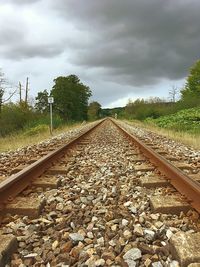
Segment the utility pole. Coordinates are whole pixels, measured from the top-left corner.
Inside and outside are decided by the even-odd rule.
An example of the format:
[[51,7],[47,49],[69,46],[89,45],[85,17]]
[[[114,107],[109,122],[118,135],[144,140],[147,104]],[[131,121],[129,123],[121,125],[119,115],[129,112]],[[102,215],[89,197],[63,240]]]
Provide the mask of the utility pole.
[[29,83],[29,79],[27,76],[26,83],[25,96],[25,104],[28,105],[28,91]]
[[48,102],[50,106],[50,133],[52,136],[53,130],[53,126],[52,111],[52,106],[54,102],[54,98],[52,97],[48,97]]
[[20,105],[22,101],[22,86],[20,81],[19,83],[19,91],[20,101]]

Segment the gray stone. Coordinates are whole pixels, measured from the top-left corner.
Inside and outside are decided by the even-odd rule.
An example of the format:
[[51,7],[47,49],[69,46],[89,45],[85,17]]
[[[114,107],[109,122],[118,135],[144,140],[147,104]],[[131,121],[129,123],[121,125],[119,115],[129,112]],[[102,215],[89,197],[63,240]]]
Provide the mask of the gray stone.
[[124,254],[123,258],[124,260],[128,265],[128,266],[133,267],[131,266],[136,266],[136,264],[135,260],[140,259],[142,257],[141,252],[138,248],[133,248],[129,250]]
[[158,262],[154,262],[152,263],[152,267],[163,267],[162,263],[159,261]]
[[84,239],[84,238],[81,234],[77,233],[71,233],[70,235],[69,233],[69,237],[73,240],[71,241],[77,242],[85,240]]

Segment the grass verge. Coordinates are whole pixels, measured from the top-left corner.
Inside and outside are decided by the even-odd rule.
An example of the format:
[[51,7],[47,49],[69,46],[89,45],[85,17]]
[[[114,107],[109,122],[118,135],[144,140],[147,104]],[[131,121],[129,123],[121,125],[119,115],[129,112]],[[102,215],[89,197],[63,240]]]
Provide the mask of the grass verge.
[[[25,146],[37,144],[37,143],[45,140],[51,138],[50,132],[48,127],[38,127],[33,130],[30,129],[24,132],[23,132],[16,134],[11,135],[3,138],[0,138],[0,152],[5,152],[11,150],[15,150],[19,148],[21,148]],[[53,136],[55,136],[61,133],[68,131],[81,125],[81,123],[75,123],[77,124],[70,125],[66,125],[56,129],[53,132]]]
[[195,149],[200,149],[200,134],[194,134],[186,132],[181,131],[177,131],[161,128],[157,126],[150,123],[138,121],[125,121],[129,124],[134,125],[153,132],[171,139],[192,147]]

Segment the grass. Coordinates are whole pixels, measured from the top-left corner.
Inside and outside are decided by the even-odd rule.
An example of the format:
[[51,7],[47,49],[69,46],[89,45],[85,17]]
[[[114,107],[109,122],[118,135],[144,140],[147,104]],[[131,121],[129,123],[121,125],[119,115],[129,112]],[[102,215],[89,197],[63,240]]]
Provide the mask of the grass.
[[200,149],[200,134],[194,134],[187,132],[181,131],[177,131],[170,129],[161,128],[157,126],[147,122],[135,121],[125,121],[132,125],[134,125],[153,132],[171,139],[192,147],[195,149]]
[[[19,148],[21,148],[25,146],[37,144],[37,143],[45,140],[51,138],[51,136],[48,127],[41,127],[39,131],[31,131],[30,129],[25,132],[23,132],[16,134],[11,135],[3,138],[0,138],[0,152],[5,152],[11,150],[15,150]],[[66,125],[56,129],[53,132],[53,136],[55,136],[61,133],[68,131],[81,125],[80,123],[75,123],[77,124],[70,125]]]

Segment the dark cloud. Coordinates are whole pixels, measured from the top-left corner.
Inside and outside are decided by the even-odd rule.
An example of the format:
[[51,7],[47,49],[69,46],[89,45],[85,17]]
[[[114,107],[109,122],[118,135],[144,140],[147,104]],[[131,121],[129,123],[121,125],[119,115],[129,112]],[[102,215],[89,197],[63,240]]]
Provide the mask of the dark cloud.
[[63,52],[63,47],[56,46],[53,44],[30,44],[24,43],[22,44],[14,46],[16,47],[11,47],[11,49],[4,50],[4,57],[6,57],[15,60],[21,59],[38,57],[45,58],[49,58],[57,56]]
[[57,43],[51,40],[51,42],[43,41],[42,40],[38,41],[31,40],[27,38],[26,28],[16,28],[8,26],[0,29],[1,42],[0,43],[0,55],[4,58],[15,60],[17,60],[25,58],[32,58],[36,57],[49,58],[56,56],[57,56],[62,53],[65,49],[65,44],[58,42]]
[[124,82],[137,86],[157,83],[161,79],[168,79],[177,80],[185,77],[188,69],[199,56],[200,38],[199,30],[200,28],[200,18],[199,14],[200,6],[200,1],[196,0],[136,0],[104,0],[98,1],[88,0],[82,1],[66,0],[60,0],[53,4],[54,8],[67,20],[73,22],[80,30],[84,31],[87,37],[87,46],[84,46],[84,40],[77,40],[77,44],[82,48],[72,54],[71,59],[73,63],[91,68],[95,67],[104,68],[107,75],[114,76],[117,82]]

